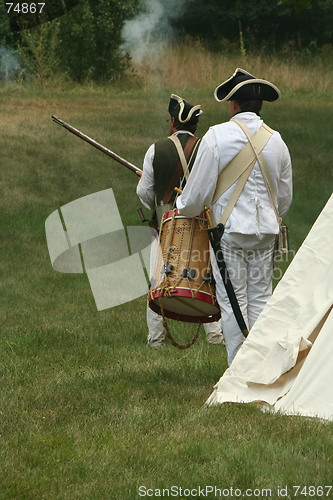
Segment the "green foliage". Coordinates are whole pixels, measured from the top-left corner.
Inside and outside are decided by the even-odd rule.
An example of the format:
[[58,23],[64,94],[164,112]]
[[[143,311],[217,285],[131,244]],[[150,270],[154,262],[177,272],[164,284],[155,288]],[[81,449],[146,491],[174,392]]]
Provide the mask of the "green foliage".
[[271,49],[278,49],[287,43],[299,48],[307,47],[311,42],[315,41],[319,47],[332,43],[333,35],[333,2],[329,0],[313,0],[300,11],[296,13],[294,6],[286,2],[280,3],[275,0],[258,0],[254,2],[246,2],[242,0],[227,0],[223,2],[219,0],[186,0],[188,8],[185,15],[174,24],[182,33],[201,38],[209,42],[210,47],[220,50],[224,48],[224,40],[238,43],[239,33],[239,21],[241,21],[245,47],[249,49],[267,47]]
[[134,11],[135,1],[127,0],[120,2],[113,0],[101,0],[97,2],[90,0],[81,0],[79,8],[73,10],[60,21],[58,54],[63,66],[68,75],[76,81],[94,80],[99,81],[113,80],[119,78],[126,66],[126,59],[119,49],[121,41],[121,31],[124,19],[131,16]]
[[15,38],[11,30],[9,21],[4,4],[1,1],[0,6],[0,46],[7,46],[15,43],[14,42]]
[[64,15],[54,20],[36,27],[19,32],[11,33],[6,13],[4,9],[0,6],[0,28],[3,27],[2,41],[18,48],[25,64],[29,69],[31,74],[42,80],[61,74],[74,81],[81,82],[89,80],[102,81],[117,80],[122,76],[128,65],[128,59],[119,49],[121,41],[121,31],[124,20],[132,15],[135,11],[137,0],[125,0],[121,2],[114,0],[99,0],[98,2],[90,0],[80,0],[79,4]]
[[17,51],[19,56],[25,67],[25,72],[27,76],[33,76],[38,81],[45,84],[48,80],[53,79],[61,72],[60,63],[57,52],[59,29],[59,22],[47,22],[31,30],[26,30],[21,33],[21,42]]
[[299,13],[313,0],[279,0],[278,5],[290,4],[294,5],[297,13]]

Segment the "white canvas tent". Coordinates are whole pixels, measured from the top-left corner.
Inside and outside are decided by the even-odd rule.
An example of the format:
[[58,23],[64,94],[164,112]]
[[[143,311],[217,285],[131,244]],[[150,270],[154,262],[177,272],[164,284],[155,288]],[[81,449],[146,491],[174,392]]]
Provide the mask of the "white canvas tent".
[[269,405],[272,410],[288,414],[297,414],[333,420],[333,290],[333,195],[332,195],[307,236],[236,356],[232,364],[225,372],[216,385],[213,392],[207,401],[208,406],[228,402],[246,403],[259,402]]

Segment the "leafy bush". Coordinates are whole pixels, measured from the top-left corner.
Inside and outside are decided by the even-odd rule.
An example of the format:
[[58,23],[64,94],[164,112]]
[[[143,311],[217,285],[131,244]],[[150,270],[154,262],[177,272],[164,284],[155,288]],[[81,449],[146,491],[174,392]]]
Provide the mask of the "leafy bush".
[[58,55],[64,69],[70,77],[77,81],[82,81],[90,79],[101,81],[118,79],[125,69],[127,60],[119,49],[121,41],[121,30],[124,19],[131,16],[134,12],[135,0],[125,0],[121,2],[114,0],[81,0],[80,8],[74,9],[60,21]]
[[105,81],[118,79],[123,73],[128,63],[128,58],[119,49],[121,42],[121,31],[124,19],[130,17],[135,11],[137,0],[124,0],[120,3],[116,0],[80,0],[78,5],[61,17],[36,27],[12,34],[5,10],[0,7],[0,29],[2,33],[0,41],[15,47],[19,47],[19,51],[30,72],[40,80],[44,80],[60,73],[77,82],[83,82],[88,80]]

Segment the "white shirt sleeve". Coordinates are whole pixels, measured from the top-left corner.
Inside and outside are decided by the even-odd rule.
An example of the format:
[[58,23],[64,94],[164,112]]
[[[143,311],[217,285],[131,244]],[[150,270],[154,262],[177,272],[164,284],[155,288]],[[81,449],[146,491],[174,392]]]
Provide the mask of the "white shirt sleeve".
[[194,217],[200,214],[206,206],[210,208],[214,194],[219,172],[219,157],[214,141],[210,140],[213,138],[213,131],[209,130],[202,139],[197,155],[196,159],[185,187],[181,196],[177,200],[177,207],[180,213],[190,218]]
[[141,177],[137,186],[136,192],[141,202],[145,207],[149,209],[153,209],[155,205],[155,189],[154,174],[153,163],[155,152],[155,147],[153,143],[148,149],[144,158],[143,167],[143,173]]

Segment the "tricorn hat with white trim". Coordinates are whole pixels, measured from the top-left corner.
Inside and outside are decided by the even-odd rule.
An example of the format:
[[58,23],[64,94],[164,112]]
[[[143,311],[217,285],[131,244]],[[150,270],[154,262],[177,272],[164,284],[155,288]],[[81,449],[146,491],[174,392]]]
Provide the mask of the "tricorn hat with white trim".
[[249,100],[274,101],[279,98],[280,92],[278,88],[268,81],[261,79],[255,77],[246,71],[240,68],[237,68],[232,76],[216,88],[214,94],[215,99],[220,102],[231,100],[236,100],[245,101]]
[[184,99],[174,94],[172,94],[170,98],[169,104],[169,108],[168,108],[170,116],[176,118],[180,123],[185,124],[185,123],[190,124],[196,123],[198,121],[199,115],[203,113],[199,104],[194,106],[189,103]]

